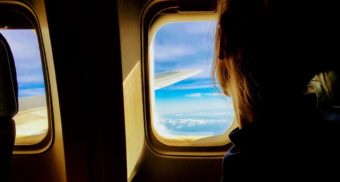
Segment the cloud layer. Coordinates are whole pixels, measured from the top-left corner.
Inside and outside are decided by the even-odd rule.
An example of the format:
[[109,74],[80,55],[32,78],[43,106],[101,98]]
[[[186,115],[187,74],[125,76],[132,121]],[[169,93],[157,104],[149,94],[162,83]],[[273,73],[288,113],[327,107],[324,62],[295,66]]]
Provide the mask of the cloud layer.
[[208,133],[216,135],[224,133],[231,125],[233,118],[233,113],[226,111],[214,112],[206,112],[186,113],[168,114],[163,116],[158,119],[159,124],[162,126],[162,132],[167,132],[167,134],[178,135],[203,135]]

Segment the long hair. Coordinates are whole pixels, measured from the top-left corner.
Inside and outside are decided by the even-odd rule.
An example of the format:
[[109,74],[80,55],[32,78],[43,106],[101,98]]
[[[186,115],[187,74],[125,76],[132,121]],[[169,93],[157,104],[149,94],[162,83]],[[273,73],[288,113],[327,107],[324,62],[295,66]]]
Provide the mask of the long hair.
[[[260,119],[270,114],[280,114],[284,117],[285,105],[290,104],[291,100],[298,100],[306,92],[307,84],[315,74],[327,71],[336,66],[337,51],[339,47],[334,43],[339,41],[339,29],[335,24],[338,11],[335,6],[325,3],[313,3],[306,0],[298,0],[291,4],[286,1],[252,0],[220,0],[218,5],[219,19],[216,30],[215,57],[211,75],[216,77],[224,93],[232,97],[233,101],[236,119],[241,127]],[[300,109],[295,105],[296,110]]]
[[212,72],[212,77],[216,76],[219,83],[224,93],[232,97],[234,106],[236,120],[238,121],[240,126],[242,126],[255,120],[255,111],[257,107],[255,104],[260,100],[261,95],[257,88],[257,83],[253,76],[252,67],[256,52],[261,52],[253,48],[257,46],[255,44],[259,41],[258,38],[263,34],[262,30],[256,28],[257,24],[263,24],[263,17],[265,16],[264,5],[262,4],[258,4],[259,1],[248,1],[248,4],[240,4],[236,1],[221,0],[218,7],[219,19],[216,30],[215,55]]

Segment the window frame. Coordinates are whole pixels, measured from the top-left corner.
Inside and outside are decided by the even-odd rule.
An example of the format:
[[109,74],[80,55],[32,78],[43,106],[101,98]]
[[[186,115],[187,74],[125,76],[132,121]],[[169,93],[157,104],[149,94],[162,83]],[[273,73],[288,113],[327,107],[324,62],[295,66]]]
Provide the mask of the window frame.
[[[42,153],[48,150],[52,145],[54,137],[53,121],[54,117],[52,105],[52,98],[50,82],[50,76],[47,64],[47,60],[44,45],[42,34],[38,18],[32,8],[28,5],[24,3],[15,1],[5,2],[0,2],[0,9],[4,9],[12,13],[17,13],[28,23],[32,26],[31,28],[35,30],[39,47],[40,56],[45,88],[45,93],[47,113],[48,126],[48,130],[43,140],[36,144],[30,145],[14,145],[13,154],[37,154]],[[17,29],[21,28],[19,24]]]
[[[153,126],[154,104],[155,100],[153,86],[152,87],[153,71],[153,61],[150,52],[151,41],[152,41],[157,31],[161,26],[172,22],[195,21],[216,20],[217,16],[215,11],[210,9],[205,10],[201,7],[197,11],[190,6],[190,10],[184,10],[178,2],[165,1],[152,4],[147,8],[146,8],[142,18],[142,60],[143,92],[145,123],[145,133],[148,146],[155,152],[161,155],[180,156],[223,156],[225,152],[231,145],[228,135],[236,126],[234,121],[224,134],[220,135],[217,135],[205,142],[197,143],[190,146],[186,145],[178,140],[164,138],[157,134]],[[215,142],[215,145],[207,145],[211,142]],[[225,142],[221,144],[222,137]],[[173,145],[169,145],[170,142]]]

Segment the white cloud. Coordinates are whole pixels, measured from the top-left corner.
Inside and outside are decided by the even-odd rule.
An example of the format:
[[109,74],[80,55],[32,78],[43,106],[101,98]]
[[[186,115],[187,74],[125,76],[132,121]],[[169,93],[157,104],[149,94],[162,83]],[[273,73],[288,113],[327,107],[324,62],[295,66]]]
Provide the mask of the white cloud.
[[159,121],[165,128],[167,124],[168,125],[176,126],[176,128],[189,127],[193,127],[205,125],[209,125],[222,123],[226,123],[228,122],[222,115],[222,119],[194,119],[188,118],[180,119],[162,118],[161,117]]
[[[31,60],[36,61],[40,63],[40,53],[38,41],[37,37],[35,32],[30,30],[2,30],[1,32],[6,38],[10,46],[13,53],[14,58],[16,61]],[[32,63],[31,61],[30,64]]]
[[18,82],[19,84],[22,83],[44,83],[44,79],[42,74],[26,74],[22,75],[18,75],[17,80],[18,78]]
[[221,93],[215,92],[211,93],[206,93],[203,95],[210,96],[225,96]]
[[179,123],[187,125],[189,127],[193,127],[201,125],[205,125],[208,124],[208,121],[206,120],[190,119],[181,119],[180,118]]
[[195,23],[187,24],[184,28],[185,32],[189,34],[198,34],[207,35],[208,32],[210,36],[213,36],[215,32],[216,28],[216,23],[214,22],[210,22],[212,23]]
[[197,98],[202,97],[202,94],[200,93],[195,93],[191,94],[187,94],[186,97],[190,97]]
[[160,61],[172,61],[177,58],[181,57],[195,54],[197,51],[192,46],[184,45],[157,45],[156,44],[154,53],[155,57],[155,60]]
[[180,129],[184,126],[182,125],[180,125],[176,127],[176,129]]

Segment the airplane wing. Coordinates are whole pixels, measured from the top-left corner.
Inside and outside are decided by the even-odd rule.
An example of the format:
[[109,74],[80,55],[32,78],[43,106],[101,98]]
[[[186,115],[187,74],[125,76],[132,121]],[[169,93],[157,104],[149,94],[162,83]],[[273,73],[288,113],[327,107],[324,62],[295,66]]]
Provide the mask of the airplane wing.
[[[37,96],[19,97],[19,111],[14,118],[16,125],[16,138],[15,145],[27,145],[39,143],[46,135],[48,130],[48,116],[46,104],[46,95],[39,95]],[[174,70],[155,74],[155,90],[168,86],[200,73],[202,70]]]
[[159,73],[156,73],[154,77],[155,77],[154,82],[154,89],[157,90],[162,88],[173,84],[188,78],[193,76],[202,72],[202,70],[196,69],[197,70],[192,69],[190,70],[177,70]]
[[30,145],[38,143],[46,136],[48,129],[48,117],[46,103],[46,95],[39,95],[37,96],[19,97],[19,111],[14,118],[16,126],[16,134],[15,145]]
[[46,106],[46,96],[44,95],[35,95],[37,96],[33,96],[19,97],[19,111],[22,110],[26,110],[28,109],[41,107]]

